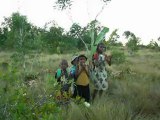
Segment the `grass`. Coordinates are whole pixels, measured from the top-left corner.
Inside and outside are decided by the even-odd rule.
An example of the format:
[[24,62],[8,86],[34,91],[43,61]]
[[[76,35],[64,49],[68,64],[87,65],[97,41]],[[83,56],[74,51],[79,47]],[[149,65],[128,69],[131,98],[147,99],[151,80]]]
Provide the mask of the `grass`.
[[[42,113],[43,112],[50,110],[54,113],[58,111],[59,108],[61,112],[58,112],[58,119],[71,120],[100,120],[104,119],[111,120],[160,120],[160,81],[160,71],[159,73],[160,65],[160,53],[151,51],[147,49],[138,51],[134,56],[128,56],[126,52],[127,58],[125,63],[108,67],[109,73],[109,89],[105,92],[101,98],[97,97],[93,103],[91,103],[91,107],[87,108],[81,103],[74,102],[72,99],[70,104],[66,106],[62,106],[54,109],[49,107],[41,108],[37,107],[38,109],[42,109]],[[31,86],[23,86],[22,88],[23,81],[14,84],[13,80],[16,81],[17,77],[14,78],[15,74],[13,72],[11,78],[7,76],[8,82],[2,80],[0,95],[2,99],[2,94],[7,85],[8,92],[5,95],[6,98],[1,100],[0,105],[7,99],[11,101],[14,99],[18,99],[22,101],[25,92],[30,99],[30,106],[35,105],[36,102],[43,101],[44,95],[48,104],[49,103],[55,100],[51,97],[49,97],[56,88],[54,88],[54,71],[59,67],[60,60],[64,58],[68,60],[70,66],[72,54],[58,55],[56,54],[52,55],[40,54],[35,58],[33,57],[28,59],[27,63],[27,71],[31,74],[39,74],[38,78],[36,79],[36,83]],[[0,52],[1,57],[0,62],[9,62],[10,60],[11,53]],[[15,86],[19,86],[18,93],[19,98],[9,97],[13,94],[15,97]],[[44,118],[49,119],[55,119],[51,114],[45,113]],[[93,85],[91,81],[91,93],[93,90]],[[1,113],[5,115],[4,113],[4,109],[1,109]],[[34,119],[34,117],[32,118],[28,111],[29,118]],[[48,70],[52,70],[53,73],[48,73]],[[5,107],[6,105],[10,102],[6,102]],[[9,118],[9,116],[5,118]],[[51,105],[54,106],[54,104]],[[7,112],[7,106],[6,110]]]

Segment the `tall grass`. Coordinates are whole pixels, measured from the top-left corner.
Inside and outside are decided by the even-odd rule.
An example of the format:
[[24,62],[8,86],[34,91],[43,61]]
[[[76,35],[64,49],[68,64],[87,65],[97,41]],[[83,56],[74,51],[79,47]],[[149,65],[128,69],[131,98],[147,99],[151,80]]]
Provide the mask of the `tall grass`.
[[[0,96],[1,100],[0,102],[1,110],[0,108],[1,119],[37,119],[78,120],[119,120],[159,120],[160,118],[160,75],[159,71],[160,67],[160,53],[156,52],[152,52],[149,50],[141,50],[133,56],[126,56],[126,62],[119,64],[114,64],[110,67],[108,67],[109,73],[109,89],[105,92],[101,98],[97,97],[93,103],[91,101],[91,106],[88,108],[84,106],[83,102],[76,102],[72,98],[70,104],[59,106],[57,106],[55,102],[54,94],[57,89],[55,85],[54,72],[59,66],[60,60],[64,58],[68,60],[70,66],[71,55],[73,54],[57,55],[56,54],[52,55],[40,54],[36,58],[32,57],[28,57],[27,62],[27,69],[28,75],[32,74],[36,75],[31,85],[29,85],[19,77],[21,72],[19,69],[14,72],[9,71],[4,77],[4,71],[0,68],[0,78],[1,82],[0,87]],[[9,64],[11,54],[9,53],[1,52],[0,54],[3,58],[0,59],[1,64],[7,60]],[[91,81],[91,94],[93,89],[93,85]],[[53,72],[48,72],[49,69]],[[17,105],[19,106],[12,106]]]

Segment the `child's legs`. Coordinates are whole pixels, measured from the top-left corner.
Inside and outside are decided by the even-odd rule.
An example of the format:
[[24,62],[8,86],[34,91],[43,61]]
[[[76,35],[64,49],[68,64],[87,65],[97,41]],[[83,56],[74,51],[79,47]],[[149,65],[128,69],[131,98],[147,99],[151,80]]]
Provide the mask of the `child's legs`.
[[84,86],[78,85],[77,86],[77,93],[81,98],[82,96],[82,92],[83,88],[82,87]]
[[72,97],[75,98],[76,98],[77,94],[78,96],[78,91],[77,86],[78,85],[74,86],[74,92]]
[[97,89],[94,89],[92,97],[92,100],[94,100],[97,95],[98,91]]
[[82,86],[82,96],[85,100],[86,102],[90,102],[90,90],[89,85],[85,86]]
[[103,90],[99,90],[99,97],[101,97],[103,93]]

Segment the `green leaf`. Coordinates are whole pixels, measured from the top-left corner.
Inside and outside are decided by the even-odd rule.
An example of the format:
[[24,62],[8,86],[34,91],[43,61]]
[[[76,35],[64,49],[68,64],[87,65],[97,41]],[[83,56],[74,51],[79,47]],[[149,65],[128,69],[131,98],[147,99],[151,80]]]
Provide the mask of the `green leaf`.
[[96,39],[95,43],[96,45],[102,41],[103,40],[106,33],[109,32],[109,28],[105,27],[103,29],[99,34]]
[[[98,34],[97,38],[94,38],[94,31],[91,31],[91,41],[92,39],[91,44],[91,58],[93,54],[96,50],[97,44],[101,42],[103,40],[106,33],[109,32],[109,28],[105,27],[104,27],[102,31]],[[93,40],[96,39],[95,41]]]

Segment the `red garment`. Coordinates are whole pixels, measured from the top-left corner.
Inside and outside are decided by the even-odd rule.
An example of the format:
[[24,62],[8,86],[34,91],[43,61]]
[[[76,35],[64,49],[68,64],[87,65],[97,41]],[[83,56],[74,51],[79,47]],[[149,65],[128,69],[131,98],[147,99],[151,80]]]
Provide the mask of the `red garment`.
[[98,60],[99,54],[97,53],[96,52],[93,56],[93,60]]

